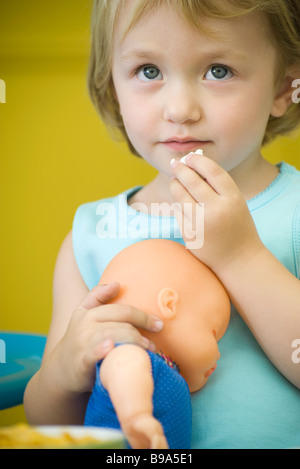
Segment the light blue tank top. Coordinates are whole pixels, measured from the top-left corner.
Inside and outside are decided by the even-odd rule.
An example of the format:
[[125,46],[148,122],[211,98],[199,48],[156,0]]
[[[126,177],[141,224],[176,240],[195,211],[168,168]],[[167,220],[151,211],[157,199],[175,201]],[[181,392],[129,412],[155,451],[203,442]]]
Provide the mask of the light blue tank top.
[[[226,333],[219,343],[221,355],[217,369],[203,389],[192,395],[193,424],[192,435],[192,448],[285,448],[300,447],[300,391],[286,380],[267,358],[249,329],[233,307],[230,323]],[[97,284],[105,267],[118,252],[129,245],[147,238],[168,238],[184,244],[175,217],[154,217],[136,211],[127,204],[127,199],[141,188],[137,187],[115,197],[83,205],[77,210],[73,225],[73,242],[75,257],[80,271],[89,289]],[[285,163],[281,163],[279,176],[266,190],[247,203],[261,238],[268,249],[298,278],[300,274],[300,173]],[[300,331],[295,331],[295,338],[300,338]],[[291,359],[294,350],[291,344]]]

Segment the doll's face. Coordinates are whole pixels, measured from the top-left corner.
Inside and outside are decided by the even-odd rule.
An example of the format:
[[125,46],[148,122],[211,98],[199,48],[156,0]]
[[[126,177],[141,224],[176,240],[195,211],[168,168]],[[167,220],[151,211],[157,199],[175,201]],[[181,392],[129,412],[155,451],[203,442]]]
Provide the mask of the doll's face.
[[228,324],[230,315],[230,301],[224,288],[212,271],[198,260],[183,246],[175,242],[167,240],[147,240],[135,244],[120,252],[110,263],[101,278],[101,283],[108,283],[112,281],[117,281],[121,284],[120,294],[112,302],[132,305],[147,313],[162,319],[164,323],[163,331],[157,333],[141,330],[142,334],[152,340],[156,344],[157,352],[161,351],[177,363],[183,377],[187,380],[191,393],[203,387],[214,370],[220,355],[217,342],[224,334]]
[[157,348],[173,359],[179,366],[181,373],[188,383],[191,392],[197,391],[205,385],[208,379],[217,367],[217,362],[220,357],[218,345],[218,340],[223,336],[228,325],[230,312],[230,304],[226,292],[215,277],[208,275],[207,282],[202,281],[197,288],[187,282],[180,288],[171,292],[162,299],[159,292],[158,299],[158,304],[160,315],[164,321],[164,328],[159,334],[143,333],[156,343]]

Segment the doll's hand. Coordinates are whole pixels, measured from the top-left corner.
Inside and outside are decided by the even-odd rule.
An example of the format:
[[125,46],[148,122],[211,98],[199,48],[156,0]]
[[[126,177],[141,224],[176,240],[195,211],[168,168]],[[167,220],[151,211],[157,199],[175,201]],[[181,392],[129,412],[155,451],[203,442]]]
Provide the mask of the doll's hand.
[[[244,256],[245,260],[253,255],[261,249],[262,244],[245,200],[235,183],[228,173],[212,160],[204,156],[190,155],[186,159],[186,165],[179,163],[173,164],[173,173],[175,177],[170,183],[170,190],[175,202],[180,204],[182,211],[177,217],[180,226],[181,218],[183,213],[184,228],[182,230],[182,234],[188,247],[193,254],[218,274],[229,264],[240,256]],[[204,227],[202,220],[197,211],[197,204],[204,204]],[[185,228],[188,228],[187,233],[195,233],[196,242],[185,239]]]
[[161,424],[151,415],[146,414],[142,414],[137,416],[130,421],[126,426],[122,428],[129,443],[132,448],[137,449],[168,449],[168,444],[164,434],[163,428]]
[[114,343],[123,342],[139,344],[144,348],[155,351],[155,346],[136,329],[140,328],[155,331],[159,330],[156,319],[131,306],[115,304],[105,304],[118,295],[120,286],[117,282],[104,286],[97,286],[92,289],[74,312],[64,336],[53,353],[56,353],[56,361],[59,365],[61,379],[60,382],[66,390],[78,393],[88,392],[92,390],[95,379],[95,364],[107,355],[109,351],[113,349]]

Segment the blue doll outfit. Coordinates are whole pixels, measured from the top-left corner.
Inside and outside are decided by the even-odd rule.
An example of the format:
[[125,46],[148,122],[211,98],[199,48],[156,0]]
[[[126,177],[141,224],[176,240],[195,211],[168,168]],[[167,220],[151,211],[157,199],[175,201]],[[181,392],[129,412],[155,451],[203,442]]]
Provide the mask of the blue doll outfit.
[[[151,352],[147,352],[151,360],[152,371],[152,375],[154,383],[153,406],[153,415],[162,424],[168,443],[170,449],[190,449],[191,443],[192,415],[190,393],[186,382],[176,369],[170,367],[162,357],[157,354]],[[109,395],[101,383],[99,370],[101,366],[102,360],[97,364],[95,385],[87,407],[84,424],[90,426],[95,426],[118,429],[121,429],[119,422]]]
[[[192,448],[274,449],[300,447],[300,391],[287,380],[276,368],[267,357],[246,324],[236,310],[232,307],[230,323],[224,336],[219,343],[221,358],[218,363],[217,371],[211,376],[205,387],[191,396],[192,408]],[[89,289],[97,285],[106,266],[116,254],[130,244],[149,238],[167,238],[185,244],[174,217],[152,216],[136,211],[128,205],[127,199],[141,188],[136,187],[114,197],[82,205],[76,212],[73,225],[73,248],[79,270]],[[267,189],[248,202],[248,206],[261,239],[265,245],[295,277],[300,278],[300,172],[285,162],[278,165],[280,173]],[[295,331],[295,339],[299,339],[300,331]],[[291,359],[294,351],[291,343]]]

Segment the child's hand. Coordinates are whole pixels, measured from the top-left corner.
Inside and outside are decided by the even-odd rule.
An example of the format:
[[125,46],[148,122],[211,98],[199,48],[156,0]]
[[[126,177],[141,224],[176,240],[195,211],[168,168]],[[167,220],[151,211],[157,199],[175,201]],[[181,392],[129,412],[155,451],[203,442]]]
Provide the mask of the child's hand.
[[120,342],[137,343],[146,349],[155,350],[154,344],[140,334],[137,327],[154,331],[158,330],[155,319],[133,307],[123,305],[105,304],[119,293],[119,284],[113,283],[109,285],[94,287],[74,312],[72,316],[66,332],[55,351],[57,360],[60,364],[61,380],[66,390],[78,393],[88,392],[92,390],[95,379],[95,364],[107,355],[110,350],[114,347],[114,343]]
[[[190,155],[186,159],[186,165],[179,163],[173,164],[173,173],[176,179],[171,179],[170,190],[175,202],[179,202],[183,210],[185,204],[192,204],[194,208],[193,212],[195,216],[195,207],[198,202],[204,204],[204,245],[190,249],[193,254],[217,273],[240,256],[244,256],[245,260],[253,255],[263,246],[257,232],[246,202],[235,183],[228,173],[212,160],[204,156]],[[195,227],[195,220],[183,216],[185,225],[190,225],[190,232]],[[196,229],[203,230],[202,226]],[[187,214],[192,213],[188,209]],[[183,229],[183,238],[185,238]]]
[[157,421],[152,415],[144,414],[143,415],[139,415],[134,418],[122,429],[131,447],[135,449],[169,449],[168,444],[164,434],[163,428],[159,421]]

